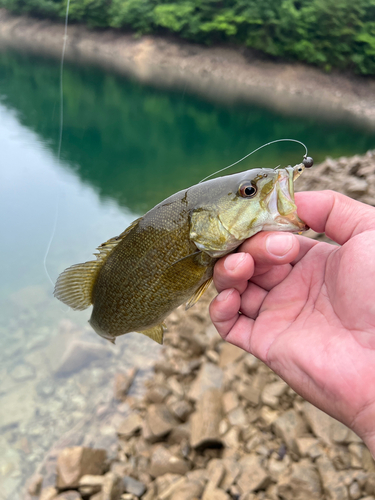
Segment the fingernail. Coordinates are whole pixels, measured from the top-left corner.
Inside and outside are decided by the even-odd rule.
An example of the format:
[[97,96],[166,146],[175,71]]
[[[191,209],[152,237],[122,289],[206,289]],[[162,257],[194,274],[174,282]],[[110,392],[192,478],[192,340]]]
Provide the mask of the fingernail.
[[224,262],[224,266],[226,270],[230,271],[234,271],[238,266],[244,259],[246,254],[242,253],[237,253],[239,254],[232,254],[227,257]]
[[232,293],[233,293],[234,289],[230,289],[222,292],[216,297],[216,300],[222,302],[226,301]]
[[287,234],[272,234],[267,237],[266,243],[266,248],[269,253],[277,257],[281,257],[287,254],[291,249],[293,245],[293,235]]

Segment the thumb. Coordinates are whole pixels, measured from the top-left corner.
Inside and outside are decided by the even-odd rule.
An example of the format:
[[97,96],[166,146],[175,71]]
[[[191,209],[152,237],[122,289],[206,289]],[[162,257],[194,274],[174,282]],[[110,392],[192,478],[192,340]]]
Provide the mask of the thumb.
[[332,191],[307,192],[295,193],[298,214],[301,219],[316,232],[323,232],[334,241],[340,244],[343,244],[355,235],[370,229],[375,229],[375,208],[352,199],[339,193]]

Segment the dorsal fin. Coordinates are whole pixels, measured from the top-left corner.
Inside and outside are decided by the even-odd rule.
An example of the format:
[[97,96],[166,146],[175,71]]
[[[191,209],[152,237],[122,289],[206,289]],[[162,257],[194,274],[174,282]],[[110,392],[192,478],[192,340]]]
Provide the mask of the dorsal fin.
[[118,237],[112,238],[98,247],[99,253],[95,253],[97,260],[71,266],[61,273],[57,279],[54,291],[54,296],[74,310],[84,310],[92,304],[92,295],[93,287],[99,272],[109,255],[113,250],[128,234],[139,222],[140,218],[136,220],[122,233]]

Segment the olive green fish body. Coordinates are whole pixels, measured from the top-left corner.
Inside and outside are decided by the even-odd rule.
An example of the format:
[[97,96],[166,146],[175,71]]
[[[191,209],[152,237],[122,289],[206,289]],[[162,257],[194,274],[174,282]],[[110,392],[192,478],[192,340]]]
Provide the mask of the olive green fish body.
[[188,300],[202,284],[211,277],[214,259],[203,255],[189,239],[189,212],[177,198],[172,204],[156,207],[137,222],[127,235],[118,244],[111,253],[102,268],[94,285],[92,299],[94,306],[90,322],[94,329],[113,337],[132,331],[145,330],[161,324],[169,312]]
[[306,225],[297,217],[293,183],[305,168],[302,164],[285,169],[256,169],[207,181],[178,192],[157,205],[141,218],[135,221],[119,236],[101,245],[98,249],[97,260],[75,265],[64,271],[58,278],[55,289],[55,296],[74,309],[84,309],[93,303],[93,309],[90,323],[98,334],[112,341],[118,336],[133,331],[142,332],[162,344],[164,327],[163,320],[173,309],[185,302],[189,308],[196,302],[211,282],[214,264],[218,258],[233,251],[247,238],[262,230],[301,231],[306,229]]

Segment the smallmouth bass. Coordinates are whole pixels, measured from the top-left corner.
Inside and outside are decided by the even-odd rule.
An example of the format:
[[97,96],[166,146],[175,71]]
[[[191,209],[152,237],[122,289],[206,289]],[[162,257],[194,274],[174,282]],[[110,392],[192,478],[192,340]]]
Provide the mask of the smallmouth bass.
[[174,194],[154,207],[142,217],[136,220],[120,235],[107,241],[98,247],[97,260],[71,266],[58,276],[54,292],[54,296],[75,310],[82,310],[94,305],[89,323],[99,335],[113,342],[116,337],[132,331],[143,333],[159,343],[163,342],[164,320],[174,309],[183,303],[189,308],[197,302],[212,281],[213,269],[217,259],[232,252],[246,239],[263,230],[298,232],[308,229],[305,223],[298,218],[294,198],[294,181],[303,171],[305,167],[303,163],[283,169],[255,169],[206,181]]

